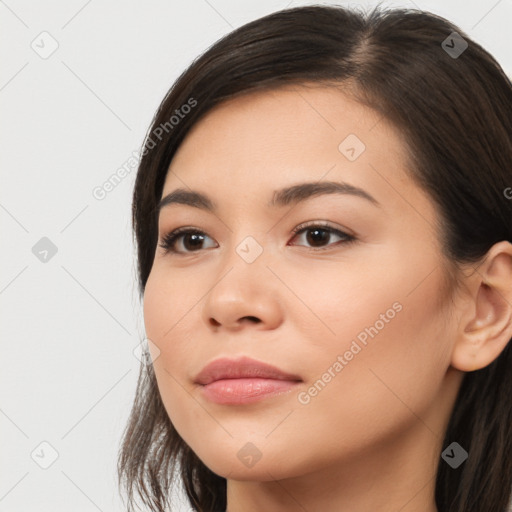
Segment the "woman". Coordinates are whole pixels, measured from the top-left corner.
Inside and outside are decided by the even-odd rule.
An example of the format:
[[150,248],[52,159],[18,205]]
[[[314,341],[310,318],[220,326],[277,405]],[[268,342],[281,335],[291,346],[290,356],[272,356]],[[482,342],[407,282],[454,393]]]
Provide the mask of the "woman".
[[137,394],[120,454],[119,475],[127,488],[130,507],[137,492],[148,510],[167,510],[173,474],[179,475],[194,511],[369,511],[436,512],[506,511],[512,485],[511,404],[512,366],[512,86],[496,60],[457,27],[436,15],[418,11],[375,9],[367,15],[339,7],[313,6],[280,11],[245,25],[218,41],[180,76],[158,109],[144,145],[133,197],[133,221],[138,250],[139,287],[144,301],[144,322],[153,364],[141,368]]

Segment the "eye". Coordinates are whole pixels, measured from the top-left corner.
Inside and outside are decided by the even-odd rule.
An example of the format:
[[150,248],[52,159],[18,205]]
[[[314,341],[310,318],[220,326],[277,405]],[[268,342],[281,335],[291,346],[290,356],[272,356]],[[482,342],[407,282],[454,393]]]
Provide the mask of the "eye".
[[[166,254],[170,252],[175,253],[182,254],[182,253],[186,254],[190,252],[198,252],[197,249],[202,249],[201,245],[204,241],[205,237],[205,233],[195,229],[185,227],[179,228],[171,232],[164,236],[161,244],[160,245],[164,250]],[[176,246],[179,239],[182,245],[187,250],[178,250]]]
[[[312,244],[312,251],[320,251],[329,249],[333,245],[337,245],[350,243],[356,241],[356,237],[355,237],[335,228],[323,223],[311,223],[307,225],[301,225],[294,229],[293,232],[296,236],[294,238],[309,232],[310,234],[305,237],[307,243]],[[331,243],[324,247],[317,248],[330,239],[333,235],[342,239],[335,244]]]
[[[306,242],[312,244],[311,250],[316,251],[326,250],[333,245],[345,244],[356,241],[356,237],[343,232],[326,224],[312,223],[306,226],[302,224],[293,230],[294,236],[292,240],[305,233],[310,233],[310,236],[306,236]],[[200,230],[186,227],[182,227],[175,230],[165,235],[159,245],[164,249],[165,253],[188,254],[193,252],[197,252],[201,249],[205,239],[210,237]],[[321,246],[333,236],[337,236],[341,239],[335,244],[331,243],[324,247]],[[176,247],[180,245],[180,250]]]

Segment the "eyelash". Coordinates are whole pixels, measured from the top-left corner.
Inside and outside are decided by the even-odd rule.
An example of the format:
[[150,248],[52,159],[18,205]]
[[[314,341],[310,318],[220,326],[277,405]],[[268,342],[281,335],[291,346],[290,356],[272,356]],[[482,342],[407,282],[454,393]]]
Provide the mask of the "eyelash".
[[[314,223],[307,225],[300,225],[292,230],[294,239],[299,234],[315,228],[320,229],[339,236],[343,239],[334,244],[330,244],[323,248],[309,248],[312,252],[317,252],[330,249],[334,245],[349,244],[355,242],[357,238],[323,223]],[[162,242],[158,245],[163,248],[165,254],[170,253],[181,255],[186,255],[200,252],[201,249],[196,251],[180,252],[175,249],[175,243],[179,237],[185,234],[196,234],[203,235],[207,234],[199,230],[187,227],[181,227],[165,235],[162,240]]]

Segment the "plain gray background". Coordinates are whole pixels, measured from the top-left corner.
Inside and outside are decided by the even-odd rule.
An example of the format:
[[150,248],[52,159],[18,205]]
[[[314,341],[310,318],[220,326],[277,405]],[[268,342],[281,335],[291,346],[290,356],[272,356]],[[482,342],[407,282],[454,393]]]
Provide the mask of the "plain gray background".
[[[116,487],[115,468],[120,437],[130,410],[140,363],[133,351],[144,337],[142,309],[137,297],[134,250],[130,230],[131,196],[135,175],[134,167],[117,187],[100,200],[92,194],[139,149],[156,108],[175,79],[196,56],[231,29],[276,10],[313,2],[208,0],[174,1],[59,0],[36,2],[0,1],[2,71],[0,76],[2,185],[0,196],[0,215],[3,239],[1,255],[0,306],[2,314],[0,424],[0,512],[123,511]],[[385,6],[415,7],[431,11],[452,20],[495,56],[508,74],[512,75],[511,32],[512,0],[381,2]],[[331,4],[374,6],[378,2],[321,2]],[[190,507],[176,500],[176,511],[190,511]]]

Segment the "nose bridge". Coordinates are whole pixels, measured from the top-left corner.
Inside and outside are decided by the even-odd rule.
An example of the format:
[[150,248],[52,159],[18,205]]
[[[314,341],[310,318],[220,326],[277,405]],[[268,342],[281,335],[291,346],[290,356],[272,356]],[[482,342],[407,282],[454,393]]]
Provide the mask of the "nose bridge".
[[270,229],[269,220],[260,216],[256,219],[252,218],[249,212],[253,211],[257,211],[258,205],[246,205],[246,209],[242,209],[240,205],[235,214],[227,223],[230,227],[230,231],[228,247],[232,254],[228,255],[225,263],[230,266],[239,267],[242,262],[250,266],[266,258],[270,250],[270,238],[269,233]]
[[218,275],[205,299],[203,310],[204,320],[210,325],[237,328],[240,322],[247,320],[253,322],[258,320],[264,323],[267,327],[278,322],[281,314],[277,295],[271,290],[273,277],[267,267],[269,262],[270,248],[265,249],[262,235],[245,233],[237,234],[244,230],[233,230],[232,235],[232,240],[228,254],[223,255],[221,264],[218,270]]
[[269,250],[268,245],[265,250],[264,245],[266,241],[262,235],[256,235],[257,238],[249,233],[236,245],[235,250],[236,254],[248,265],[251,265],[261,258],[264,252]]
[[[228,249],[229,252],[222,257],[221,274],[231,284],[228,286],[238,285],[248,285],[252,282],[251,286],[267,282],[269,270],[266,267],[270,251],[270,247],[264,246],[265,242],[262,235],[258,235],[248,234],[248,230],[244,231],[240,231],[241,235],[234,231],[232,235],[233,237]],[[237,283],[232,283],[234,278]],[[255,280],[253,283],[252,276]],[[229,275],[225,275],[227,271]]]

